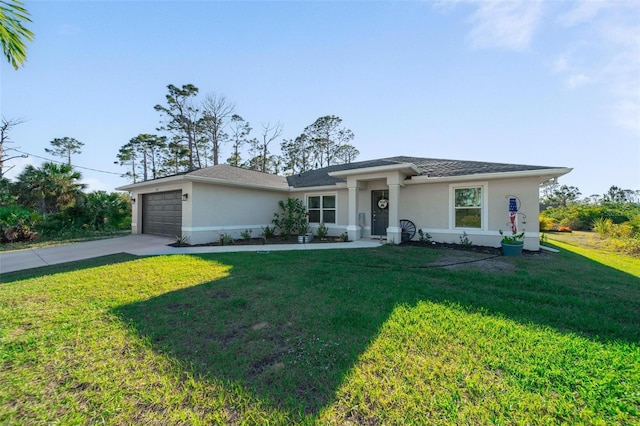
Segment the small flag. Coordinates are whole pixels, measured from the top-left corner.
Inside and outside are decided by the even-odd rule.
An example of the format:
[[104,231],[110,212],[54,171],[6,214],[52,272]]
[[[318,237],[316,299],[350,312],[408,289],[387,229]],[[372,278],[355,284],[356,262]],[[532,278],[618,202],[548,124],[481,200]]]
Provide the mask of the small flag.
[[517,233],[517,211],[518,211],[516,198],[512,196],[509,200],[509,216],[511,229],[513,234]]

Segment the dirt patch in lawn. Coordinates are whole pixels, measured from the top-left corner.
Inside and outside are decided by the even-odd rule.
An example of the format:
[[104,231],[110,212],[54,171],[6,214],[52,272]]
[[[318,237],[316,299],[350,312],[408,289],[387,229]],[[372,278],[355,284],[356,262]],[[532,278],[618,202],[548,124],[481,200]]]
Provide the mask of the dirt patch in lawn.
[[[423,247],[426,249],[438,249],[442,252],[437,261],[427,265],[427,267],[440,267],[448,269],[457,269],[474,268],[492,272],[506,272],[515,270],[515,265],[511,260],[515,258],[504,257],[501,248],[474,245],[466,246],[459,244],[440,243],[413,241],[401,243],[401,246]],[[522,255],[527,257],[536,256],[549,256],[548,253],[523,250]]]
[[452,250],[443,252],[436,262],[431,263],[430,266],[441,267],[447,269],[463,269],[474,268],[492,272],[505,271],[515,271],[515,265],[504,258],[501,254],[488,256],[487,255],[474,252],[458,250]]

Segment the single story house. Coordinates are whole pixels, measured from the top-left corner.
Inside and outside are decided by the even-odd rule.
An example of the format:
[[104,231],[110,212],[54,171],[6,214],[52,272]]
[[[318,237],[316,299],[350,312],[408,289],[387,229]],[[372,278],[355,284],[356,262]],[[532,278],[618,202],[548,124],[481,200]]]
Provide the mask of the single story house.
[[346,232],[350,240],[375,238],[397,243],[408,236],[402,232],[401,221],[407,219],[436,242],[457,243],[464,234],[473,244],[500,247],[499,230],[510,233],[514,218],[519,232],[525,231],[525,250],[539,250],[539,188],[542,183],[569,173],[571,168],[423,158],[398,156],[331,166],[287,177],[263,173],[227,165],[218,165],[168,177],[126,185],[116,189],[130,192],[132,204],[132,233],[160,234],[184,239],[193,245],[216,241],[225,233],[237,238],[248,229],[254,237],[261,236],[264,226],[272,226],[273,213],[280,212],[278,201],[293,197],[301,199],[307,208],[311,230],[323,222],[329,229],[329,235],[337,236]]

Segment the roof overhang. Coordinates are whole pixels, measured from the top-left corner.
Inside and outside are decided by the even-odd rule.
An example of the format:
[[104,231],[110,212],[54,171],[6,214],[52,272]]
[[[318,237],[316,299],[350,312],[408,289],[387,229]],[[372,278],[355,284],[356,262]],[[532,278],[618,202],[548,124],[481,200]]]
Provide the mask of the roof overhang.
[[341,178],[346,178],[350,176],[354,176],[366,174],[375,174],[377,173],[382,174],[392,172],[399,172],[407,176],[414,176],[419,175],[420,171],[413,163],[398,163],[400,164],[395,164],[383,166],[370,167],[351,169],[337,171],[328,173],[329,176]]
[[466,175],[450,176],[437,177],[421,176],[415,176],[404,182],[408,185],[413,184],[418,184],[444,182],[456,182],[476,180],[489,180],[504,179],[527,178],[538,178],[541,183],[549,179],[562,176],[572,171],[572,168],[551,168],[547,169],[543,169],[519,171],[494,173],[487,173]]
[[343,189],[347,188],[346,182],[337,182],[336,184],[328,185],[313,186],[303,187],[291,187],[290,190],[291,193],[296,193],[317,192],[324,192],[335,191],[338,189]]
[[270,185],[259,184],[235,181],[223,179],[206,177],[198,176],[186,176],[186,180],[194,182],[212,184],[227,186],[239,187],[253,189],[259,189],[264,190],[275,191],[290,192],[290,187],[288,186],[278,187]]
[[143,190],[149,187],[153,187],[158,185],[175,184],[181,181],[189,182],[204,183],[213,185],[217,185],[237,187],[274,191],[289,192],[291,188],[287,186],[278,187],[269,185],[241,182],[231,180],[199,176],[185,175],[181,175],[179,176],[174,176],[152,180],[126,185],[116,188],[116,190],[125,191],[132,191]]
[[132,191],[160,184],[164,184],[177,183],[181,181],[186,180],[186,175],[176,175],[178,176],[173,176],[145,181],[126,185],[115,188],[116,190],[123,191]]

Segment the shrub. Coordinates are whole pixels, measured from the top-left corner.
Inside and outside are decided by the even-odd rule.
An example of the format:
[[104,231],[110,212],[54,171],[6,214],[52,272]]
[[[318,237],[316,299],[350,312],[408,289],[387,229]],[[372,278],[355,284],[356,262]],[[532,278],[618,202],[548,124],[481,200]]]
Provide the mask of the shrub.
[[281,213],[274,213],[273,223],[280,231],[282,237],[287,238],[292,235],[300,234],[299,235],[305,234],[308,230],[308,219],[306,209],[302,201],[296,198],[288,198],[287,201],[280,200],[278,204],[282,211]]
[[612,221],[610,219],[606,219],[601,217],[594,220],[592,226],[592,230],[600,235],[600,237],[605,237],[611,234]]
[[11,205],[9,206],[4,206],[0,207],[0,227],[5,227],[12,226],[18,224],[19,220],[31,222],[38,222],[42,217],[39,213],[33,210],[23,207],[16,205]]
[[174,244],[178,247],[182,247],[187,246],[189,245],[188,240],[189,242],[189,237],[181,235],[178,235],[174,238],[176,238],[176,243]]
[[222,246],[228,245],[232,245],[233,243],[233,239],[231,235],[224,233],[226,234],[221,234],[219,237],[219,244]]
[[561,220],[558,227],[558,231],[565,232],[567,232],[573,230],[577,230],[581,229],[581,227],[577,218],[570,218],[568,217]]
[[84,195],[82,202],[76,212],[67,212],[76,218],[80,218],[82,224],[87,224],[91,229],[98,230],[110,229],[119,230],[124,230],[130,228],[131,218],[131,207],[129,197],[125,194],[115,192],[109,193],[102,191],[95,191]]
[[613,236],[621,238],[628,239],[632,238],[634,234],[633,228],[629,222],[626,222],[621,224],[614,224],[612,227],[612,232]]
[[630,225],[633,229],[634,235],[639,235],[640,233],[640,214],[637,215],[631,218],[631,220],[629,222]]
[[466,231],[463,231],[463,234],[459,237],[460,243],[463,247],[469,247],[472,245],[472,241],[470,240]]
[[328,228],[324,223],[320,223],[316,231],[318,238],[323,239],[327,237],[328,233]]
[[262,237],[266,240],[272,239],[276,237],[276,226],[272,227],[266,226],[262,228],[263,232]]
[[539,227],[540,231],[553,231],[558,229],[558,220],[556,219],[551,217],[547,217],[540,215],[539,222]]
[[19,206],[14,205],[0,208],[0,241],[3,243],[10,243],[22,241],[34,241],[38,235],[36,228],[42,220],[42,216],[37,212],[33,210]]
[[633,256],[640,256],[640,239],[636,238],[608,238],[604,241],[607,248],[613,251],[621,252]]

